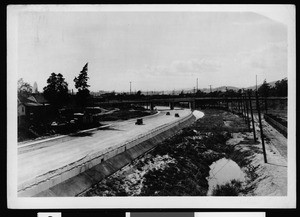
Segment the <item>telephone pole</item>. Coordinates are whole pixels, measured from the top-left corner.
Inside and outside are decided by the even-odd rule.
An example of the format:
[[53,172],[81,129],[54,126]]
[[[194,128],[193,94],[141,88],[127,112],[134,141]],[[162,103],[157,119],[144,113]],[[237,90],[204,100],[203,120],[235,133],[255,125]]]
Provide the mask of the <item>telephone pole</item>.
[[257,74],[256,76],[256,92],[257,90]]
[[130,96],[131,94],[131,80],[130,82]]

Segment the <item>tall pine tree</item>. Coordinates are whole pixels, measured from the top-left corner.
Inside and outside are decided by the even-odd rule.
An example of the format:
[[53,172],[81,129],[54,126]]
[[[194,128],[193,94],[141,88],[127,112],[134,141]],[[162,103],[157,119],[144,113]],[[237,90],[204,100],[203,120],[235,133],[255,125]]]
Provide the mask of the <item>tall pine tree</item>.
[[86,63],[82,70],[77,77],[74,78],[75,86],[75,87],[78,91],[76,95],[77,102],[80,106],[84,107],[87,103],[87,101],[90,95],[90,90],[89,92],[88,87],[91,86],[87,84],[87,82],[89,78],[87,75],[88,69],[88,63]]

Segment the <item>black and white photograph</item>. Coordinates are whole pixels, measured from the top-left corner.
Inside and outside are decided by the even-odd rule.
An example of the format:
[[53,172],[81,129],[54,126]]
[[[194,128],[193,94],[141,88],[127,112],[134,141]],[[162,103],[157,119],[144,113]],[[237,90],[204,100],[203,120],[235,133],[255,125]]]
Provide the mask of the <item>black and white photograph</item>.
[[8,5],[7,10],[7,43],[8,49],[7,96],[7,139],[7,161],[8,205],[12,208],[183,208],[296,208],[296,145],[295,134],[296,92],[295,5],[95,5]]

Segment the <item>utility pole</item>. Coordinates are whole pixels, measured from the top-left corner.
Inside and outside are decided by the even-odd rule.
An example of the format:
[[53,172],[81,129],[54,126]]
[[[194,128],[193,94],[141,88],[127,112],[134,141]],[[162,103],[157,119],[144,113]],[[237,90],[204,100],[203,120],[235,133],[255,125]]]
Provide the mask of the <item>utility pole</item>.
[[253,111],[252,106],[251,96],[251,92],[249,90],[248,92],[249,101],[251,116],[252,126],[253,132],[254,142],[255,142],[257,141],[256,136],[255,126],[254,119]]
[[256,98],[257,110],[258,114],[259,122],[261,137],[262,146],[263,150],[264,162],[267,163],[267,159],[265,147],[264,138],[262,123],[260,109],[258,96],[258,92],[256,90]]
[[249,131],[251,131],[250,125],[249,112],[249,107],[246,93],[245,91],[244,97],[246,106],[246,115],[248,116],[246,116],[248,128]]
[[256,76],[256,92],[257,90],[257,74]]
[[210,94],[212,91],[211,86],[213,85],[209,85],[210,87]]
[[198,77],[197,80],[196,86],[197,88],[196,89],[198,93]]
[[131,84],[132,82],[130,80],[130,96],[131,94]]

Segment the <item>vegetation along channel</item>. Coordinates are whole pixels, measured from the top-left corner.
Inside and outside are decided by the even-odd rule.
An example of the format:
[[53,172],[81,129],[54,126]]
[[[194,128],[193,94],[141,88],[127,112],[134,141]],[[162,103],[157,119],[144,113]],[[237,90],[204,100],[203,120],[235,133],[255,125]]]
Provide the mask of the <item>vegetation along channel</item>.
[[[251,134],[248,130],[247,126],[242,118],[232,113],[226,111],[213,109],[204,109],[205,116],[199,119],[189,127],[185,128],[172,137],[157,145],[157,147],[140,158],[134,161],[109,177],[95,185],[79,196],[204,196],[208,195],[215,196],[222,196],[252,195],[255,188],[255,180],[259,177],[256,173],[259,166],[252,166],[251,161],[256,154],[261,154],[261,148],[251,140]],[[215,171],[215,175],[221,171],[229,162],[239,168],[244,179],[235,179],[234,177],[220,184],[216,183],[213,187],[209,185],[211,177],[211,170],[213,166],[218,160],[224,161],[224,165],[220,165],[219,171]]]

